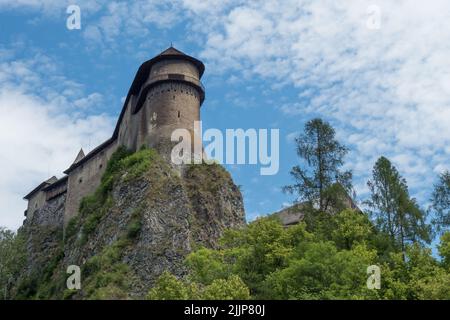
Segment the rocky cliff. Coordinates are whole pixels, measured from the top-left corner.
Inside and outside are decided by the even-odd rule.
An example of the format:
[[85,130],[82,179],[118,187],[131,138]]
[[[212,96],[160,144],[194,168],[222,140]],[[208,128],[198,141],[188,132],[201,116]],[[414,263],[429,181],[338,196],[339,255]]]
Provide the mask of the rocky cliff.
[[[84,199],[80,205],[80,212],[63,230],[62,225],[64,197],[60,197],[50,202],[42,209],[20,230],[27,237],[27,264],[21,277],[16,281],[11,294],[18,298],[65,298],[84,299],[91,298],[114,299],[143,298],[159,275],[166,269],[180,278],[187,274],[182,261],[195,246],[215,247],[217,240],[226,228],[239,228],[245,224],[242,196],[228,173],[219,165],[192,165],[179,168],[172,167],[154,149],[145,149],[133,154],[120,148],[111,159],[97,191]],[[81,291],[66,290],[66,270],[68,265],[76,265],[81,267]]]

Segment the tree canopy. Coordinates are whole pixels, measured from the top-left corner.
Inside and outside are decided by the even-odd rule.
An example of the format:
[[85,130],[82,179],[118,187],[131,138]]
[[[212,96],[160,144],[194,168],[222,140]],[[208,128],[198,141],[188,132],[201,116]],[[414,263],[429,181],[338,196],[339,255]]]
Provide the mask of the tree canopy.
[[329,123],[317,118],[307,122],[305,126],[304,131],[300,136],[296,138],[296,148],[298,156],[303,160],[303,165],[297,165],[293,167],[290,173],[296,183],[284,187],[285,191],[296,195],[298,202],[305,201],[317,206],[319,210],[325,212],[331,209],[342,207],[341,202],[352,187],[351,181],[352,177],[351,171],[342,171],[342,167],[344,163],[344,158],[349,150],[335,139],[335,130]]

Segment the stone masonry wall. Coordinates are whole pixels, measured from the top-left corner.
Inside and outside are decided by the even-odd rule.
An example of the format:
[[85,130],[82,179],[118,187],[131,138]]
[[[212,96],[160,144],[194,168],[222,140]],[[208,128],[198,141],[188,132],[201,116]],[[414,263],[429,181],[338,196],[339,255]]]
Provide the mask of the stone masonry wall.
[[100,184],[102,176],[106,168],[107,163],[113,153],[117,148],[117,143],[114,142],[80,166],[69,173],[68,183],[67,198],[66,202],[64,222],[66,225],[78,212],[80,203],[83,197],[93,193]]

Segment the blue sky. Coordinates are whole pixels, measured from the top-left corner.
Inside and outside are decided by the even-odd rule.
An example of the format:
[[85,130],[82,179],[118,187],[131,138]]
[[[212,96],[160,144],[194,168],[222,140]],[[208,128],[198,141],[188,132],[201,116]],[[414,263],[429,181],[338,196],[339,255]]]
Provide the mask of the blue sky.
[[[247,219],[278,210],[292,201],[293,197],[282,194],[280,187],[290,183],[289,169],[298,162],[293,139],[303,128],[306,121],[318,116],[328,121],[335,127],[339,141],[350,147],[346,167],[354,171],[354,183],[359,201],[367,197],[366,183],[374,163],[379,156],[384,155],[391,159],[408,182],[412,193],[425,208],[438,173],[450,168],[450,4],[445,0],[417,1],[379,1],[349,0],[344,3],[328,0],[243,1],[235,0],[101,1],[70,1],[0,0],[0,165],[3,171],[0,183],[0,224],[14,229],[21,225],[26,204],[21,198],[38,183],[52,175],[61,176],[82,146],[87,152],[110,136],[133,78],[140,64],[173,44],[179,49],[206,62],[206,71],[202,81],[206,89],[206,98],[201,111],[204,128],[280,129],[280,170],[276,176],[260,176],[258,165],[227,166],[237,184],[242,186]],[[68,30],[66,26],[68,4],[78,4],[81,10],[81,30]],[[371,18],[378,24],[374,29]]]

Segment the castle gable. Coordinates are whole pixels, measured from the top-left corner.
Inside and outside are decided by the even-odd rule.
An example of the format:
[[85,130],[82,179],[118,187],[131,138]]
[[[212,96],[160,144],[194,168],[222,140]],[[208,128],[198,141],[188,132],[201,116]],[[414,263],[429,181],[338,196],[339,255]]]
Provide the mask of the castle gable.
[[37,193],[58,180],[54,175],[53,177],[52,177],[45,181],[40,184],[25,196],[24,197],[25,200],[29,200]]

